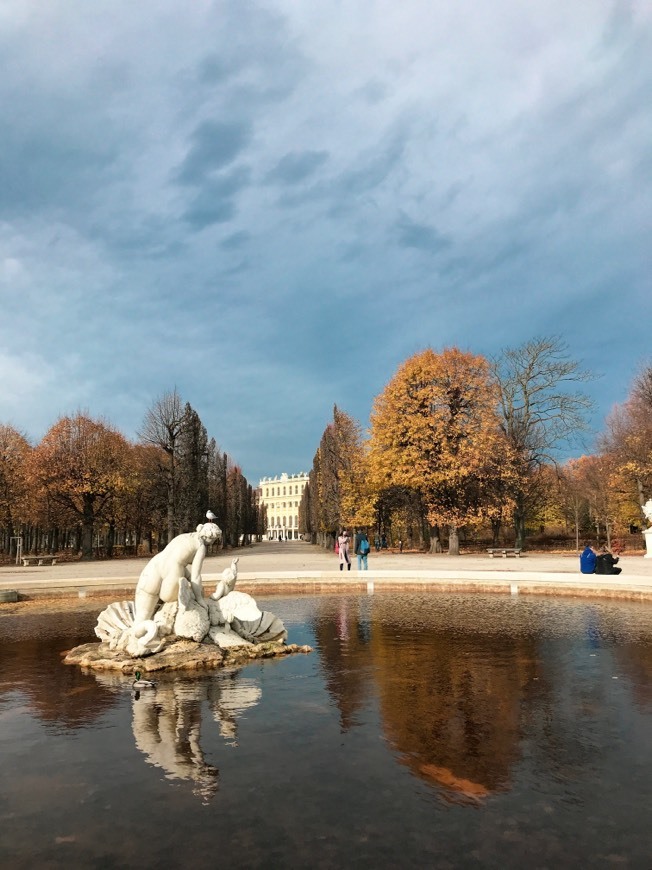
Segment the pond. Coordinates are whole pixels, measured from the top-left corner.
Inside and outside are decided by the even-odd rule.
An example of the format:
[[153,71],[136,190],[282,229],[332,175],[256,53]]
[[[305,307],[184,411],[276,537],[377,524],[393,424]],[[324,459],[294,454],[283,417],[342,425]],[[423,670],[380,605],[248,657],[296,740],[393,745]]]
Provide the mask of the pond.
[[0,865],[15,868],[176,866],[245,868],[428,867],[649,867],[652,843],[648,813],[652,798],[652,608],[643,604],[493,595],[444,594],[258,598],[258,602],[285,620],[290,642],[314,646],[312,654],[255,662],[237,671],[158,676],[155,690],[133,692],[130,677],[86,672],[61,664],[61,652],[90,639],[99,607],[87,601],[56,613],[0,609]]

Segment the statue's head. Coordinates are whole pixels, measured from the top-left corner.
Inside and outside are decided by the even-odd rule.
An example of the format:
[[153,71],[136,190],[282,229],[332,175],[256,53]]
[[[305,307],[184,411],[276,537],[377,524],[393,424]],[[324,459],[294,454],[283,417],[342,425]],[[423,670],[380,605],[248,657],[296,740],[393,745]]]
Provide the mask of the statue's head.
[[222,532],[218,525],[213,522],[208,522],[198,526],[196,532],[197,530],[198,535],[203,542],[208,545],[214,543],[221,538]]
[[649,499],[643,506],[643,512],[649,522],[652,523],[652,499]]

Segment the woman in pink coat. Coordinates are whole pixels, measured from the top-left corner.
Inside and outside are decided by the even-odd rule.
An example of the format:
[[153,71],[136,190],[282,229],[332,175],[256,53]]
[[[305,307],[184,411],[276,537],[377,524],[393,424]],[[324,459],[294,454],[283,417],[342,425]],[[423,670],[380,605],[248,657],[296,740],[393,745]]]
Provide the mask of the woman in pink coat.
[[347,566],[347,570],[351,570],[351,562],[349,554],[349,548],[350,542],[347,530],[343,530],[338,538],[339,562],[339,567],[342,572],[345,562]]

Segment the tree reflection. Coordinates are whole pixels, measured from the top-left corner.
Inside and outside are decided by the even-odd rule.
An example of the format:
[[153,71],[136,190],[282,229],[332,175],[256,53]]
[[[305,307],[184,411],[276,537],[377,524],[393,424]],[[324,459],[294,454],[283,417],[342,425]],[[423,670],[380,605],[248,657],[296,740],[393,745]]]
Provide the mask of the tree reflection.
[[419,636],[402,637],[400,643],[395,642],[396,626],[374,623],[373,648],[374,661],[384,666],[375,668],[385,735],[399,752],[401,761],[422,778],[443,788],[444,796],[457,801],[477,801],[494,792],[508,788],[511,768],[518,758],[521,735],[521,710],[526,689],[535,667],[536,653],[531,640],[502,636],[462,637],[453,630],[441,630],[426,640]]
[[314,623],[314,630],[317,643],[321,651],[321,661],[324,668],[327,689],[337,705],[340,716],[340,726],[343,732],[358,723],[357,714],[365,705],[369,695],[369,681],[365,670],[369,664],[370,630],[369,623],[361,609],[363,599],[351,599],[347,598],[337,602],[335,619],[317,619]]
[[511,768],[519,757],[523,720],[533,691],[541,692],[544,686],[533,681],[538,672],[537,640],[528,632],[515,630],[493,614],[494,625],[469,623],[469,614],[441,613],[433,608],[432,597],[421,610],[414,596],[404,602],[400,596],[385,595],[367,599],[347,598],[337,602],[335,619],[316,619],[315,630],[326,675],[327,688],[339,707],[343,730],[355,723],[355,715],[372,697],[378,697],[384,735],[399,754],[400,761],[423,780],[438,787],[445,798],[460,802],[477,802],[491,793],[509,788]]

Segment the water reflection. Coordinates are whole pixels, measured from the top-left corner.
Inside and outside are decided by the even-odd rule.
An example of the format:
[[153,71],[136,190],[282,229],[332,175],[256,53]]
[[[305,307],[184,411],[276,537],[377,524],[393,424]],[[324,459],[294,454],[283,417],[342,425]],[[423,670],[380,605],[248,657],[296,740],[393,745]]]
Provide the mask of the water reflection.
[[[634,610],[640,635],[632,644],[625,639],[631,632],[626,605],[613,608],[574,602],[514,601],[496,596],[476,598],[471,605],[466,597],[394,595],[324,602],[314,622],[327,687],[339,710],[341,727],[344,731],[362,723],[367,699],[376,697],[384,735],[401,762],[448,801],[476,805],[492,794],[508,791],[521,757],[525,731],[538,731],[539,746],[564,777],[576,774],[578,765],[591,766],[595,746],[586,744],[591,731],[587,718],[603,716],[608,707],[604,679],[576,685],[573,674],[606,645],[617,647],[616,659],[634,683],[634,696],[640,703],[649,702],[652,661],[649,619],[641,626],[646,611]],[[599,666],[609,668],[612,654],[602,651]]]
[[430,594],[277,598],[270,607],[284,619],[292,639],[315,646],[314,654],[258,663],[230,673],[160,675],[156,692],[133,693],[130,676],[85,673],[60,663],[60,652],[91,637],[95,613],[85,627],[56,613],[31,622],[0,618],[0,766],[4,782],[0,793],[0,866],[128,866],[186,862],[190,840],[196,867],[213,866],[215,842],[229,843],[229,864],[247,868],[292,862],[293,866],[347,866],[353,848],[360,866],[501,867],[649,866],[652,843],[646,812],[652,801],[652,743],[652,608],[638,604]]
[[321,652],[321,661],[328,691],[335,700],[340,717],[340,726],[343,732],[360,722],[358,713],[363,710],[373,692],[373,685],[368,672],[369,660],[370,628],[366,612],[368,603],[366,599],[347,599],[338,600],[333,618],[319,618],[314,620],[315,638]]
[[95,619],[91,615],[74,613],[59,613],[54,617],[48,614],[39,616],[26,615],[14,619],[3,615],[1,633],[0,704],[4,696],[16,691],[25,698],[34,714],[50,728],[76,730],[86,727],[103,716],[116,702],[115,696],[102,691],[92,676],[62,665],[61,658],[65,651],[78,643],[86,642]]
[[[237,747],[237,720],[245,711],[258,703],[261,696],[261,688],[237,670],[221,671],[209,680],[195,680],[167,678],[156,683],[156,688],[132,692],[132,730],[136,746],[148,763],[162,769],[168,779],[191,781],[194,793],[207,803],[219,789],[219,770],[206,761],[201,742],[201,731],[204,718],[217,724],[220,735],[226,745]],[[98,672],[95,676],[98,683],[109,689],[124,688],[124,677]]]

